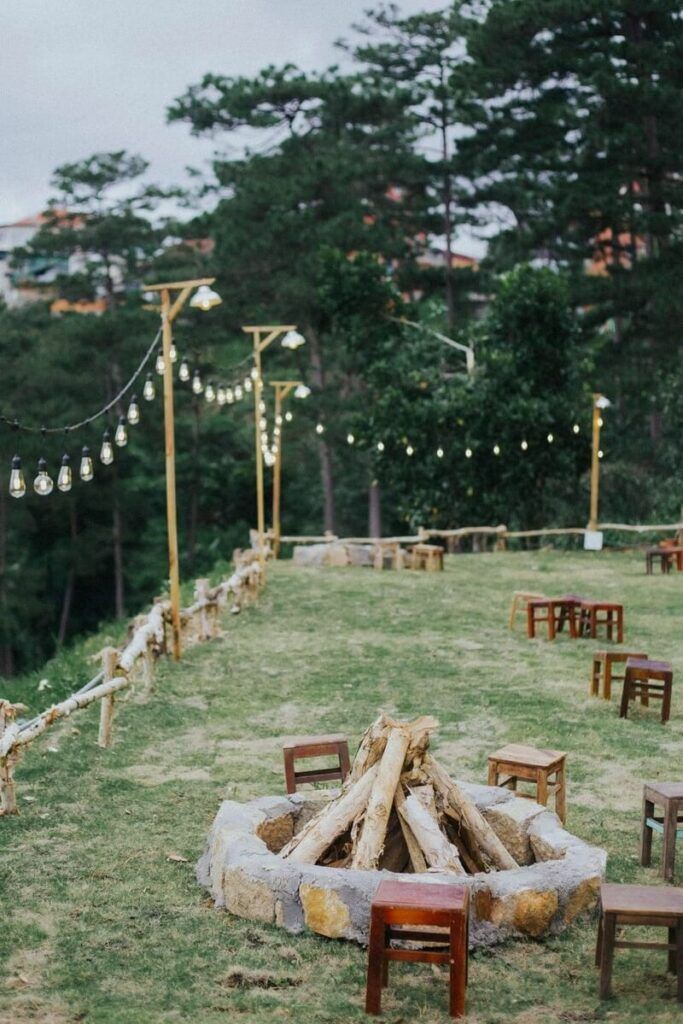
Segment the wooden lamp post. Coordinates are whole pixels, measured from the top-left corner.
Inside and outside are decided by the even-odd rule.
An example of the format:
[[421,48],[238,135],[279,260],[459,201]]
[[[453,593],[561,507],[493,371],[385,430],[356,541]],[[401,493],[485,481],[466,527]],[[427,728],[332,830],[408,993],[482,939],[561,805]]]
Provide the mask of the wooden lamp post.
[[176,282],[148,285],[144,287],[144,292],[160,292],[164,370],[164,405],[167,525],[169,564],[169,577],[173,642],[172,646],[174,659],[179,660],[181,652],[180,639],[180,583],[178,549],[176,493],[174,417],[173,388],[173,365],[171,357],[172,339],[172,324],[192,293],[197,290],[190,300],[191,307],[207,310],[220,303],[222,299],[210,288],[216,278],[203,278]]
[[588,526],[589,531],[597,531],[598,521],[598,511],[600,464],[602,453],[600,449],[600,432],[602,425],[602,418],[601,413],[611,405],[610,400],[600,393],[593,393],[592,433],[591,483],[590,500],[590,512]]
[[283,347],[294,350],[306,342],[303,336],[297,332],[296,325],[243,325],[243,331],[252,337],[254,363],[253,377],[254,382],[255,442],[256,472],[257,528],[259,552],[259,561],[262,568],[265,564],[265,518],[262,432],[260,428],[262,392],[263,388],[261,354],[279,335],[284,335],[281,342]]

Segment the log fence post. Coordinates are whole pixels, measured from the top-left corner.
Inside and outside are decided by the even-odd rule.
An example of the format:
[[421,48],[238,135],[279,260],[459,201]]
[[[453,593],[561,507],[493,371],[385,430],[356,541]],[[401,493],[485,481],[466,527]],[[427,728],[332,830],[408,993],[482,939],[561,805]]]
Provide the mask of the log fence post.
[[[0,759],[0,815],[19,814],[16,799],[16,786],[14,776],[14,770],[19,759],[19,751],[12,748],[4,758]],[[0,741],[5,732],[13,722],[17,712],[24,705],[13,705],[6,701],[0,700]]]
[[[98,745],[103,748],[111,747],[113,719],[115,708],[115,694],[108,694],[102,698],[98,739]],[[115,677],[119,652],[114,648],[108,647],[102,651],[103,682],[109,682]]]
[[198,638],[200,642],[210,638],[210,633],[207,608],[209,585],[209,580],[205,578],[196,579],[195,588],[195,598],[199,605],[199,627]]

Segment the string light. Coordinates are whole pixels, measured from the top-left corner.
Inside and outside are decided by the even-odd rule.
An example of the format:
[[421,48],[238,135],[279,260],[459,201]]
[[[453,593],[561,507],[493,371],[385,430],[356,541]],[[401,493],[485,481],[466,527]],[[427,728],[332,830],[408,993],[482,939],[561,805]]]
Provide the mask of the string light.
[[199,370],[195,370],[192,381],[192,390],[195,395],[201,394],[203,390],[203,386],[200,375]]
[[235,396],[232,388],[226,388],[225,395],[227,404],[233,404],[235,400]]
[[324,432],[324,426],[322,423],[318,423],[315,428],[318,435],[322,435]]
[[115,444],[119,447],[125,447],[127,444],[128,438],[125,419],[122,415],[119,419],[115,432],[114,438]]
[[241,400],[243,396],[243,392],[241,387],[239,384],[235,386],[234,392],[234,396],[237,401]]
[[259,426],[261,430],[261,431],[265,431],[267,427],[267,421],[266,419],[262,417],[259,421]]
[[100,454],[100,460],[105,465],[110,465],[114,460],[114,452],[111,440],[111,435],[109,429],[104,430]]
[[263,455],[266,466],[271,467],[275,464],[276,460],[276,456],[269,451],[265,450]]
[[377,444],[377,449],[379,452],[383,452],[385,450],[385,446],[383,442],[379,441]]
[[140,422],[140,416],[139,407],[137,403],[137,396],[133,395],[127,411],[127,419],[129,424],[136,425]]
[[347,442],[349,445],[353,445],[355,441],[355,439],[354,434],[351,433],[347,434]]
[[521,449],[525,452],[528,448],[528,444],[526,440],[521,441]]
[[257,380],[259,375],[258,373],[258,369],[255,367],[253,367],[250,372],[250,376],[252,380],[256,381]]
[[410,445],[409,444],[406,448],[406,454],[411,457],[414,453],[414,448]]
[[444,452],[443,448],[439,447],[436,452],[437,457],[439,458],[443,458],[444,454]]
[[548,433],[547,438],[548,443],[553,443],[554,439],[554,435],[552,433]]
[[283,419],[282,415],[278,414],[275,418],[275,422],[277,426],[281,426],[283,421]]
[[82,448],[79,474],[82,481],[87,482],[91,481],[94,475],[93,462],[90,453],[89,447],[85,446]]
[[20,457],[15,455],[11,462],[11,468],[9,486],[9,492],[12,497],[16,498],[20,498],[24,496],[26,492],[26,485]]
[[174,341],[172,339],[169,350],[169,355],[171,363],[175,363],[177,360],[177,349]]
[[285,420],[290,423],[293,419],[293,414],[292,412],[288,410],[285,414]]
[[495,444],[493,447],[493,451],[494,455],[498,456],[499,455],[501,450],[499,445]]
[[252,377],[245,377],[243,384],[244,390],[247,393],[251,393],[253,386]]
[[148,373],[143,389],[143,396],[145,400],[150,401],[154,400],[155,396],[155,387],[152,375]]
[[258,407],[259,408],[259,412],[262,416],[266,413],[267,409],[266,404],[265,402],[261,400]]
[[190,378],[190,370],[188,362],[186,357],[183,357],[180,364],[178,372],[178,376],[180,381],[184,382],[188,382]]
[[604,425],[604,422],[602,417],[598,417],[598,425],[601,429]]
[[598,453],[598,458],[601,459],[604,457],[604,452],[601,450],[599,450]]
[[155,369],[157,374],[162,375],[165,373],[165,362],[163,353],[163,349],[159,349],[156,360],[155,365]]
[[472,452],[471,448],[467,448],[465,452],[465,455],[467,459],[471,458],[473,453]]
[[224,386],[221,383],[216,390],[216,398],[218,405],[222,407],[226,402],[226,391]]
[[38,473],[34,480],[34,490],[40,496],[48,496],[52,491],[54,486],[53,481],[47,471],[47,463],[45,459],[41,457],[38,462]]
[[215,388],[213,382],[209,381],[206,387],[205,392],[205,398],[208,403],[214,402],[216,398],[216,393]]
[[574,434],[578,434],[580,432],[580,428],[579,424],[575,423],[572,428]]
[[68,454],[64,454],[62,459],[57,481],[57,486],[60,491],[65,493],[70,491],[72,486],[72,472],[70,464],[70,458]]

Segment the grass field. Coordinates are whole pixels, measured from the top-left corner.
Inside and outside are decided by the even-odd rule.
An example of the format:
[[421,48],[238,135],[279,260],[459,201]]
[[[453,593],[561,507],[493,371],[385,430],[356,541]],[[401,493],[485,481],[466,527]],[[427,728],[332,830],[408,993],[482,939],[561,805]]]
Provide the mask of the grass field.
[[[220,800],[282,792],[280,737],[294,733],[344,730],[354,744],[380,707],[402,718],[434,713],[442,723],[434,742],[438,758],[457,777],[485,782],[487,753],[507,740],[568,750],[568,828],[607,849],[609,879],[660,884],[656,871],[637,865],[640,800],[644,778],[683,778],[683,703],[675,688],[683,673],[680,639],[683,577],[645,577],[640,555],[532,553],[448,557],[444,574],[380,573],[359,569],[299,570],[286,563],[274,566],[259,605],[226,622],[223,638],[190,650],[180,664],[162,663],[155,694],[145,701],[135,695],[118,709],[112,750],[96,748],[98,710],[90,709],[55,728],[29,750],[17,773],[22,816],[0,821],[0,1023],[144,1024],[293,1021],[302,1024],[363,1022],[365,952],[354,944],[288,934],[273,927],[238,920],[214,909],[194,880],[194,865]],[[681,1021],[664,953],[617,951],[614,979],[616,999],[600,1004],[592,958],[596,922],[589,919],[550,941],[512,943],[472,955],[468,1002],[472,1024],[553,1024],[609,1020],[631,1024]],[[592,642],[530,640],[505,628],[510,594],[515,587],[552,592],[574,591],[626,603],[626,643],[675,663],[673,716],[666,728],[659,725],[658,708],[619,720],[616,706],[587,696]],[[446,1019],[446,982],[429,966],[396,967],[384,1004],[386,1021],[427,1024]],[[83,655],[102,645],[102,635],[42,672],[59,693],[58,671],[83,681],[90,675]],[[46,702],[33,679],[10,689],[35,708]],[[676,882],[683,882],[683,848]]]

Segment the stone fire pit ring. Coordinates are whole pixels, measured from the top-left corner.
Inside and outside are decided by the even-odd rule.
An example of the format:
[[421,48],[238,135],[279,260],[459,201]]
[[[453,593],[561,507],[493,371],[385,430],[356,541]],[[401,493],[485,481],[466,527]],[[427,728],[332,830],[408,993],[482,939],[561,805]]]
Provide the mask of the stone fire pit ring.
[[209,889],[217,905],[240,917],[277,925],[295,934],[307,929],[326,937],[349,939],[367,945],[371,900],[382,877],[402,881],[455,882],[469,886],[471,897],[470,947],[489,945],[511,938],[539,937],[560,932],[580,914],[594,907],[606,866],[606,851],[588,844],[564,829],[554,813],[505,789],[458,782],[521,866],[517,869],[461,876],[432,871],[420,874],[396,874],[385,871],[363,871],[302,864],[282,859],[277,852],[334,794],[329,791],[259,798],[244,804],[229,800],[223,802],[213,823],[205,852],[197,866],[198,882]]

